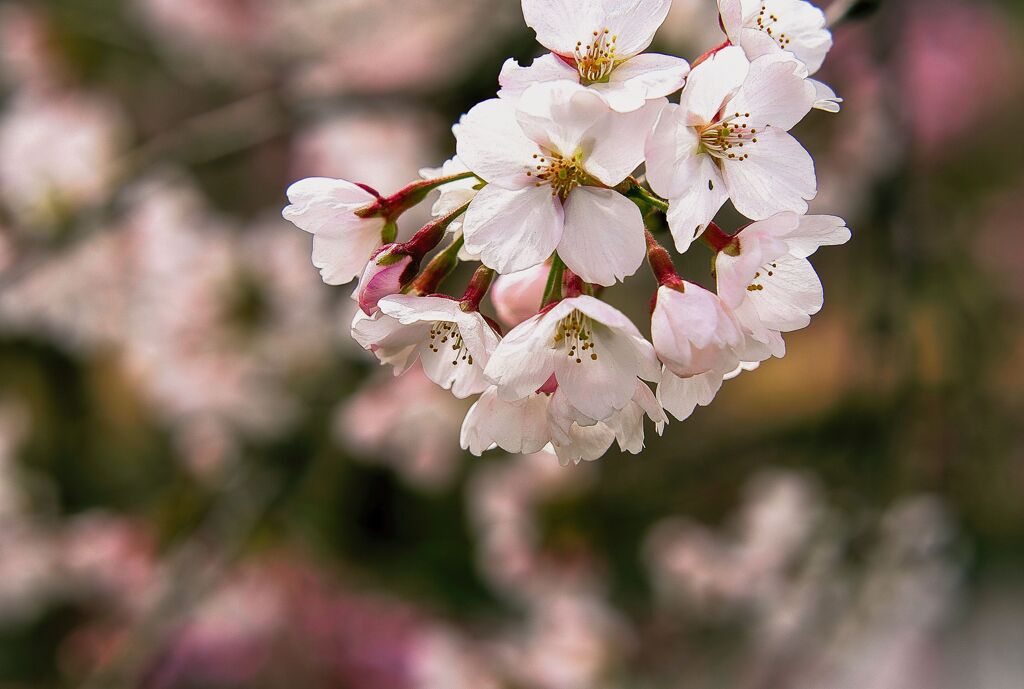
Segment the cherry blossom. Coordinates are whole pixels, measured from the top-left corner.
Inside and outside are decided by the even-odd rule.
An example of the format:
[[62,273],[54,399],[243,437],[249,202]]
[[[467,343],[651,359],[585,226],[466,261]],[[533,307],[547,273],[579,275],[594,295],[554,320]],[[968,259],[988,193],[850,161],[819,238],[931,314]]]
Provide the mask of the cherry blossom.
[[363,271],[372,253],[381,246],[385,220],[380,217],[361,218],[355,212],[369,206],[378,199],[364,188],[344,180],[315,177],[301,180],[290,186],[287,193],[291,204],[284,209],[283,217],[313,236],[312,263],[318,268],[325,283],[335,285],[348,283]]
[[501,97],[518,97],[533,83],[566,80],[584,85],[600,95],[614,110],[626,113],[639,109],[649,100],[664,97],[682,88],[689,70],[689,64],[681,58],[658,54],[641,54],[650,44],[659,26],[664,22],[671,4],[670,0],[642,3],[626,3],[595,0],[579,3],[567,1],[523,0],[523,10],[528,25],[536,30],[538,41],[552,52],[538,58],[529,66],[521,66],[513,58],[505,62],[500,75]]
[[419,359],[422,363],[424,372],[434,382],[461,398],[482,392],[488,386],[483,371],[498,343],[498,335],[477,310],[464,310],[464,302],[439,296],[421,297],[406,295],[384,297],[378,304],[380,311],[372,317],[358,311],[352,323],[352,335],[364,349],[374,353],[381,363],[394,366],[396,376],[403,373]]
[[718,292],[724,303],[732,309],[744,329],[755,341],[766,345],[773,356],[784,356],[785,348],[781,333],[801,329],[809,325],[810,317],[822,309],[823,291],[820,280],[807,258],[821,246],[842,244],[849,240],[850,232],[842,219],[834,216],[802,216],[785,211],[766,220],[751,224],[735,236],[735,250],[723,250],[715,258]]
[[544,262],[556,249],[566,265],[585,281],[608,286],[636,272],[644,256],[643,222],[639,209],[630,201],[610,188],[623,181],[643,160],[644,137],[664,103],[656,101],[626,115],[611,112],[600,98],[577,84],[558,82],[531,86],[515,104],[496,98],[473,107],[455,131],[458,154],[465,164],[489,185],[479,191],[468,208],[464,224],[466,248],[500,273],[516,272]]
[[832,45],[832,36],[827,27],[825,15],[821,10],[805,0],[718,0],[723,27],[731,43],[742,48],[750,60],[782,50],[792,54],[805,65],[810,75],[818,71]]
[[659,365],[652,346],[621,311],[593,297],[583,295],[563,300],[552,308],[522,323],[507,334],[495,350],[485,370],[486,377],[497,385],[499,397],[506,401],[520,400],[533,394],[554,377],[568,404],[591,419],[603,420],[626,407],[634,396],[637,378],[656,382],[660,376]]
[[538,452],[550,444],[562,464],[596,460],[605,454],[612,444],[617,441],[622,451],[637,454],[643,449],[644,439],[643,420],[646,414],[655,421],[657,432],[661,433],[668,420],[654,395],[644,383],[636,381],[627,405],[602,421],[596,421],[570,406],[566,393],[560,385],[552,392],[550,386],[518,400],[504,400],[496,387],[489,387],[468,412],[462,428],[461,439],[463,448],[478,456],[495,446],[508,452],[526,454]]
[[744,215],[757,221],[784,210],[807,212],[807,201],[816,195],[814,165],[807,151],[787,132],[809,112],[816,98],[815,88],[807,80],[799,63],[781,54],[767,55],[750,62],[736,46],[722,49],[693,70],[679,104],[666,106],[647,144],[647,177],[654,190],[669,199],[668,219],[678,251],[685,251],[695,237],[699,236],[727,199]]

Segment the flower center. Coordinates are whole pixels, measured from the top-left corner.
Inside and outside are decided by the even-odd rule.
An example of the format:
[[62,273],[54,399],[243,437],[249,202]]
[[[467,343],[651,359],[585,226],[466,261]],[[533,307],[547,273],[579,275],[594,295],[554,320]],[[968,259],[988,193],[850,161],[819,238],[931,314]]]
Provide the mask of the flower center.
[[538,154],[532,155],[536,163],[535,171],[528,171],[526,175],[539,179],[534,185],[538,187],[548,183],[552,189],[552,196],[558,196],[564,200],[572,189],[587,183],[589,177],[584,168],[582,152],[577,152],[572,158],[548,157]]
[[452,322],[444,321],[436,321],[431,327],[428,346],[432,352],[437,353],[448,346],[452,352],[452,365],[456,367],[461,361],[473,366],[473,357],[466,347],[458,325]]
[[616,48],[617,36],[611,34],[608,28],[598,31],[594,31],[590,42],[585,44],[581,41],[577,42],[574,52],[577,67],[581,80],[585,85],[607,82],[616,64]]
[[775,40],[781,48],[786,49],[791,42],[791,38],[787,37],[785,32],[780,31],[779,20],[778,14],[769,10],[767,5],[762,5],[757,15],[754,19],[752,28],[762,31]]
[[578,310],[574,310],[559,322],[555,332],[554,341],[554,347],[565,351],[567,356],[578,364],[582,362],[588,352],[591,360],[598,360],[598,355],[595,349],[592,320]]
[[717,158],[742,161],[750,156],[741,150],[747,145],[757,143],[757,137],[758,129],[749,127],[749,122],[743,122],[750,119],[750,113],[742,113],[736,112],[732,115],[724,117],[713,123],[698,128],[700,139],[700,145],[703,151]]

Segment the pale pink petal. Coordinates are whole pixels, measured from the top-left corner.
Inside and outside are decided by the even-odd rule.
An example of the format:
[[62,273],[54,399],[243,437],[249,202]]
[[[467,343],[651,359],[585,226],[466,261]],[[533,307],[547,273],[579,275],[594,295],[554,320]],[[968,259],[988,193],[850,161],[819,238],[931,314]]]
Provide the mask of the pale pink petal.
[[598,27],[602,20],[601,8],[594,3],[581,3],[576,0],[522,0],[522,8],[526,24],[536,32],[538,42],[553,52],[568,56],[573,55],[577,42],[587,40]]
[[723,170],[726,187],[736,209],[746,217],[756,220],[764,219],[776,213],[788,210],[803,214],[807,209],[807,201],[814,198],[817,189],[813,161],[805,149],[788,133],[775,129],[769,129],[757,134],[757,143],[748,143],[743,150],[748,158],[723,161]]
[[644,260],[646,248],[642,215],[634,203],[613,190],[590,187],[579,187],[571,192],[564,205],[565,227],[558,248],[559,255],[570,269],[587,282],[609,286],[634,274]]
[[548,397],[542,394],[532,395],[525,399],[510,402],[500,399],[493,387],[486,390],[468,412],[461,430],[461,447],[478,456],[495,445],[508,452],[525,454],[539,452],[549,441],[546,413],[548,404]]
[[657,389],[657,398],[664,408],[678,420],[683,421],[690,417],[697,405],[706,406],[712,402],[722,384],[723,376],[721,372],[712,371],[702,375],[688,378],[681,378],[668,372],[663,377]]
[[640,54],[626,61],[614,69],[607,83],[595,83],[590,87],[602,95],[611,107],[618,112],[629,113],[642,107],[647,100],[668,96],[682,88],[690,69],[688,63],[681,58],[657,54]]
[[762,266],[761,273],[752,283],[747,298],[754,306],[761,321],[768,329],[784,332],[793,331],[807,326],[810,322],[810,317],[821,310],[823,303],[823,290],[820,280],[809,261],[786,254]]
[[579,71],[552,53],[548,53],[537,58],[528,66],[521,66],[514,58],[510,58],[503,64],[499,77],[500,90],[497,95],[501,98],[516,99],[531,86],[537,83],[565,80],[579,82]]
[[663,99],[649,100],[639,109],[629,113],[608,112],[587,130],[583,141],[585,148],[584,166],[588,172],[606,185],[613,186],[621,182],[636,169],[644,160],[646,140],[667,102]]
[[509,400],[525,398],[541,388],[548,380],[554,370],[555,351],[551,347],[558,318],[551,318],[550,313],[545,316],[536,316],[524,322],[506,334],[495,349],[485,369],[485,375],[498,386],[502,398]]
[[700,125],[710,123],[719,112],[723,104],[743,83],[749,68],[749,62],[739,47],[728,47],[719,51],[696,67],[692,69],[683,90],[680,103],[686,115],[686,122],[691,125]]
[[549,151],[571,159],[583,145],[585,137],[595,124],[605,119],[609,111],[608,107],[598,94],[577,83],[563,80],[536,84],[526,89],[516,103],[516,117],[521,130],[534,142]]
[[509,189],[517,189],[532,185],[533,180],[525,174],[533,165],[533,155],[539,153],[538,146],[522,132],[516,119],[514,106],[509,100],[491,99],[477,105],[468,112],[453,129],[457,142],[457,155],[462,162],[477,175],[488,182]]
[[801,63],[783,55],[771,55],[759,58],[751,63],[747,77],[737,93],[727,104],[727,110],[751,114],[745,121],[750,127],[761,129],[767,127],[788,130],[800,121],[811,109],[816,99],[815,87],[805,78]]
[[485,264],[503,274],[526,269],[543,262],[551,255],[562,236],[564,217],[562,204],[548,186],[530,187],[517,191],[510,191],[487,185],[475,197],[465,215],[464,230],[466,249],[479,256]]

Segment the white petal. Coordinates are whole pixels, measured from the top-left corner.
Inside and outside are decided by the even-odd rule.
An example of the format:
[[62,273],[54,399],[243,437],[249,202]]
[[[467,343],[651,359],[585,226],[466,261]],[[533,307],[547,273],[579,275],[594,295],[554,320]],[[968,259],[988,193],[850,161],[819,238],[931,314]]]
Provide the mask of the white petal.
[[530,187],[517,191],[510,191],[488,185],[482,189],[474,199],[466,212],[463,229],[467,251],[480,256],[483,263],[503,274],[526,269],[543,262],[551,255],[562,236],[564,217],[562,205],[549,186]]
[[407,370],[416,361],[418,345],[426,340],[429,330],[429,325],[404,326],[380,312],[371,317],[365,315],[362,311],[358,311],[352,323],[352,336],[363,348],[374,353],[381,363],[394,366],[396,376]]
[[690,69],[688,63],[681,58],[657,54],[640,54],[626,61],[614,69],[608,82],[592,84],[590,88],[600,93],[611,108],[619,112],[628,113],[643,107],[647,100],[668,96],[682,88]]
[[529,87],[537,83],[566,80],[579,83],[579,71],[552,53],[548,53],[537,58],[528,66],[521,66],[514,58],[510,58],[504,63],[499,76],[500,91],[498,93],[499,98],[516,99],[522,95]]
[[581,3],[576,0],[522,0],[522,8],[526,24],[536,32],[538,42],[553,52],[568,56],[572,55],[578,41],[585,40],[599,27],[595,26],[602,21],[601,8],[594,3]]
[[548,400],[546,395],[534,395],[522,400],[511,402],[500,400],[494,388],[488,388],[468,411],[461,430],[461,446],[478,456],[495,445],[508,452],[528,454],[540,451],[549,442],[546,413]]
[[692,69],[682,94],[680,103],[686,115],[688,125],[698,125],[710,123],[718,113],[724,103],[742,84],[751,65],[739,47],[727,47],[717,52],[711,57]]
[[723,174],[730,198],[738,211],[748,218],[760,220],[785,210],[803,213],[807,210],[807,200],[814,198],[817,189],[813,161],[805,149],[788,133],[775,129],[769,129],[757,134],[758,143],[748,143],[743,150],[749,157],[743,160],[724,160],[723,165]]
[[738,256],[722,251],[715,256],[715,270],[718,295],[729,308],[736,308],[746,299],[748,287],[765,264],[785,254],[787,249],[786,243],[761,231],[762,223],[755,223],[743,230],[737,235],[739,250]]
[[743,10],[741,0],[718,0],[718,5],[720,20],[722,26],[729,40],[735,45],[740,45],[740,41],[741,31],[743,27]]
[[664,99],[648,100],[641,108],[629,113],[608,112],[585,132],[582,144],[584,148],[584,166],[589,173],[607,185],[613,186],[621,182],[643,162],[645,154],[645,143],[661,112],[667,103]]
[[716,295],[692,283],[687,283],[684,293],[665,287],[659,288],[654,312],[652,316],[652,340],[659,357],[673,374],[684,377],[699,375],[711,370],[729,370],[739,362],[735,350],[743,341],[738,322],[725,310]]
[[762,323],[769,329],[786,332],[806,327],[810,321],[810,316],[819,312],[823,304],[823,289],[819,278],[808,260],[787,255],[780,257],[762,267],[761,273],[751,285],[756,288],[748,291],[747,299],[753,304]]
[[370,256],[381,244],[381,233],[384,223],[380,218],[361,218],[355,215],[355,211],[372,203],[376,198],[360,187],[347,181],[325,178],[307,178],[291,185],[287,191],[290,203],[282,212],[283,217],[302,229],[314,235],[312,260],[327,284],[339,285],[347,283],[362,273]]
[[560,462],[565,465],[582,461],[594,461],[605,454],[615,439],[615,432],[603,423],[591,426],[583,427],[574,424],[570,431],[571,443],[565,444],[554,444],[554,448]]
[[794,126],[811,110],[816,98],[814,86],[805,78],[802,65],[784,54],[760,57],[751,63],[746,79],[734,97],[727,102],[727,112],[751,113],[749,119],[743,120],[752,127],[762,129],[768,126],[786,131]]
[[797,228],[783,237],[788,247],[789,252],[796,257],[805,258],[811,255],[821,246],[831,246],[845,244],[851,237],[851,233],[844,220],[836,216],[818,215],[799,216]]
[[609,286],[634,274],[643,262],[646,250],[642,215],[634,203],[613,190],[590,187],[578,187],[571,192],[564,205],[565,227],[558,248],[559,255],[570,269],[587,282]]
[[471,363],[465,352],[453,350],[447,342],[437,347],[436,351],[425,344],[419,345],[419,354],[423,369],[428,378],[444,389],[450,389],[456,397],[462,399],[482,392],[491,386],[483,374],[483,367],[477,360]]
[[438,321],[454,322],[462,313],[458,302],[453,299],[442,297],[428,296],[393,295],[381,299],[378,305],[382,312],[405,325],[424,322],[431,323]]
[[571,158],[581,148],[588,130],[604,118],[609,111],[607,106],[598,94],[579,84],[569,81],[556,81],[536,84],[524,90],[516,104],[516,118],[524,134],[547,151],[553,152],[566,158]]
[[560,388],[564,390],[570,404],[588,417],[597,420],[607,419],[613,413],[625,407],[634,394],[638,369],[636,353],[629,339],[599,324],[594,324],[592,331],[593,350],[589,352],[578,352],[572,357],[565,351],[559,352],[555,359],[555,372]]
[[543,386],[554,371],[555,352],[550,347],[557,320],[546,316],[534,316],[511,330],[499,343],[493,352],[484,373],[498,388],[503,399],[509,400],[525,398]]
[[658,29],[666,19],[671,7],[671,0],[601,0],[604,10],[604,27],[595,26],[592,30],[606,28],[617,37],[616,46],[618,59],[623,59],[639,54],[649,47]]
[[834,90],[830,87],[822,82],[812,79],[808,79],[809,83],[815,88],[815,101],[813,107],[819,110],[832,113],[839,113],[844,99],[837,96]]
[[330,230],[321,231],[314,235],[312,243],[312,264],[319,269],[324,283],[332,285],[341,285],[349,282],[362,272],[374,251],[382,245],[381,236],[383,221],[378,218],[362,220],[358,226],[343,234]]
[[685,169],[694,175],[694,179],[682,194],[671,198],[668,212],[666,216],[677,251],[684,253],[696,238],[700,236],[721,208],[728,196],[725,182],[711,156],[702,153],[686,162]]
[[657,398],[666,410],[679,420],[684,421],[692,414],[697,405],[706,406],[711,403],[721,386],[723,377],[721,372],[712,371],[702,375],[688,378],[680,378],[666,371],[657,389]]
[[509,189],[518,189],[532,184],[533,180],[525,174],[532,164],[534,154],[540,153],[537,145],[523,133],[516,119],[514,106],[509,100],[491,99],[477,105],[468,112],[454,129],[457,142],[457,154],[464,164],[477,175],[488,182]]

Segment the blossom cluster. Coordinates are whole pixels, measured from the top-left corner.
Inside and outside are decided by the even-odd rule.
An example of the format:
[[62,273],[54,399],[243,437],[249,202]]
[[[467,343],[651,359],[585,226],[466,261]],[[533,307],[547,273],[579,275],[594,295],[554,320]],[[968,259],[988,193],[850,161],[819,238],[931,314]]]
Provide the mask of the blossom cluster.
[[[306,178],[289,187],[284,217],[313,236],[312,261],[327,284],[341,285],[358,279],[352,336],[398,375],[419,362],[429,379],[461,399],[479,395],[463,422],[461,444],[476,455],[495,446],[512,453],[534,453],[550,445],[563,462],[597,459],[616,442],[622,451],[641,452],[647,416],[660,434],[671,415],[682,421],[712,400],[724,381],[785,353],[784,333],[806,327],[823,305],[823,286],[807,258],[821,246],[845,243],[851,234],[839,217],[806,214],[817,189],[813,159],[789,131],[814,109],[836,112],[842,102],[829,87],[813,79],[833,42],[822,11],[803,0],[718,0],[725,41],[690,63],[679,57],[645,52],[670,11],[671,0],[523,0],[523,15],[547,53],[526,66],[509,59],[500,71],[498,95],[471,108],[453,128],[457,155],[391,196],[354,181]],[[601,299],[604,290],[636,274],[646,260],[659,284],[651,302],[650,340],[621,312]],[[679,274],[657,235],[667,229],[678,254],[699,242],[711,249],[714,292]],[[431,221],[405,241],[398,241],[398,218],[439,189]],[[461,296],[441,294],[441,285],[461,260],[481,262]],[[713,221],[727,201],[751,222],[730,235]],[[507,331],[479,309],[488,291]]]

